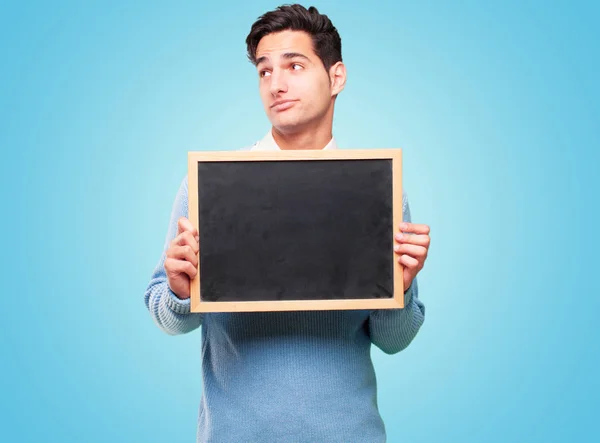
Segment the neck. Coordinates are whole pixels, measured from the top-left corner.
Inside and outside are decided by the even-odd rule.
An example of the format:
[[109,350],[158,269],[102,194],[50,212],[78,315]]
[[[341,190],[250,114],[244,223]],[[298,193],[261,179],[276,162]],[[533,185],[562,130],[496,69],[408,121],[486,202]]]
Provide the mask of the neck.
[[316,128],[312,128],[308,130],[303,130],[295,132],[288,132],[279,130],[273,126],[271,131],[275,141],[281,150],[308,150],[315,149],[322,150],[332,139],[332,124],[328,123]]

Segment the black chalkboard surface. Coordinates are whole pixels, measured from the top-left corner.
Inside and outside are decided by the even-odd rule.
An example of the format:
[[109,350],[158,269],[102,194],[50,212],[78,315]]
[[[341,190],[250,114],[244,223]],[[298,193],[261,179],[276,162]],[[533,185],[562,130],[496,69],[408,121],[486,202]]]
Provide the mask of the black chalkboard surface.
[[200,238],[198,273],[191,286],[191,311],[196,312],[268,311],[334,309],[375,309],[403,307],[402,269],[393,251],[393,237],[402,219],[401,149],[376,149],[378,150],[189,152],[188,157],[188,181],[189,219],[198,230]]

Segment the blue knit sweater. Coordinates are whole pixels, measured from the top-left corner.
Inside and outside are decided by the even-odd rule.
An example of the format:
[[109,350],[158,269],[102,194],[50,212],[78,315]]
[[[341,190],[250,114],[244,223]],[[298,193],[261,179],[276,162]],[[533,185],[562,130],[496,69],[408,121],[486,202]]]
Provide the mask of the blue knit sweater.
[[[391,310],[271,312],[241,313],[190,313],[190,300],[179,300],[169,288],[164,268],[165,252],[177,232],[177,219],[188,216],[187,176],[182,182],[173,205],[169,228],[162,255],[145,293],[145,303],[154,321],[169,335],[188,333],[202,326],[201,351],[203,392],[199,410],[197,442],[382,442],[386,440],[384,424],[378,411],[375,373],[370,354],[372,343],[388,354],[394,354],[408,346],[416,335],[424,321],[425,307],[419,299],[416,278],[405,293],[405,308]],[[410,211],[405,192],[403,198],[403,219],[410,222]]]

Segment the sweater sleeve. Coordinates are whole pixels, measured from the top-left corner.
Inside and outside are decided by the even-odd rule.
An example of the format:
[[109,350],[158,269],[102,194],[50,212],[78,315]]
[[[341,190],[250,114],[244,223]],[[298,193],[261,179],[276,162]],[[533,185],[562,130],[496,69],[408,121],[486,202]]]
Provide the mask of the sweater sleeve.
[[[425,307],[418,297],[418,284],[416,276],[409,287],[404,291],[404,298],[405,304],[403,309],[387,309],[373,310],[369,317],[369,330],[371,342],[387,354],[394,354],[400,352],[410,344],[417,334],[424,321],[425,311]],[[410,210],[406,193],[403,192],[403,221],[411,222]]]
[[202,320],[202,314],[190,312],[190,299],[183,300],[178,298],[169,287],[164,266],[167,250],[170,243],[177,234],[179,217],[188,217],[188,200],[187,179],[186,175],[180,186],[173,205],[168,230],[160,260],[154,270],[144,296],[145,304],[155,322],[162,330],[171,335],[183,334],[198,328]]

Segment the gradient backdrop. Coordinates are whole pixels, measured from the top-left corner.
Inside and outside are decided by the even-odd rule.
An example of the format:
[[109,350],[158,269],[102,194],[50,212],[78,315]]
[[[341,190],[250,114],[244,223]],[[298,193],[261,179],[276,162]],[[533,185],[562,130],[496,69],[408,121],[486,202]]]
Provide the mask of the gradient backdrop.
[[[391,442],[591,442],[600,439],[599,335],[598,228],[600,121],[599,2],[515,2],[364,2],[320,1],[315,5],[331,17],[341,34],[349,78],[337,104],[334,133],[342,147],[400,147],[404,149],[404,182],[415,222],[428,223],[432,230],[431,254],[418,280],[427,311],[423,328],[408,350],[390,357],[374,349],[380,406]],[[270,130],[257,91],[257,75],[246,58],[244,40],[252,22],[278,2],[89,2],[10,2],[0,4],[0,167],[3,243],[2,258],[0,442],[193,442],[200,394],[200,332],[172,338],[155,327],[143,303],[144,290],[160,255],[176,190],[186,171],[187,150],[235,150],[254,142]]]

